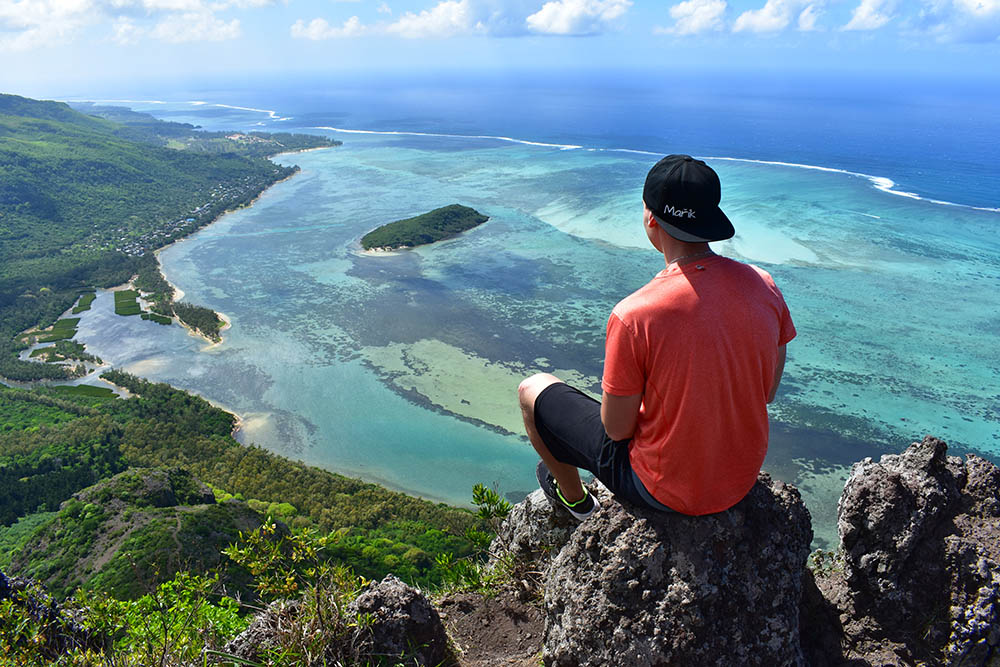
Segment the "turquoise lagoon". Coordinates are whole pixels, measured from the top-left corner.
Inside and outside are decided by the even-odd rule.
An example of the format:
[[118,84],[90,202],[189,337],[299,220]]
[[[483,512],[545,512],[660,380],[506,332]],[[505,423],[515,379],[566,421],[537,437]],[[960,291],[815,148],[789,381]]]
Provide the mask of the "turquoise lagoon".
[[[114,367],[194,391],[242,416],[241,438],[285,455],[438,500],[467,504],[475,482],[492,483],[514,500],[533,489],[533,453],[520,432],[515,386],[525,374],[552,371],[584,389],[599,392],[605,321],[614,303],[663,268],[641,231],[641,183],[655,156],[641,152],[531,144],[486,138],[327,132],[346,142],[339,148],[278,157],[279,162],[301,165],[303,172],[267,191],[253,207],[232,213],[159,254],[165,273],[191,300],[227,314],[234,325],[214,347],[180,329],[113,315],[111,294],[102,293],[80,322],[78,339]],[[739,232],[734,240],[717,244],[716,251],[755,263],[772,273],[785,295],[800,334],[791,344],[782,390],[771,408],[772,436],[766,470],[800,488],[813,515],[818,547],[835,543],[835,504],[852,461],[899,450],[928,432],[947,439],[954,453],[975,452],[1000,460],[1000,314],[996,306],[1000,275],[999,212],[939,203],[891,191],[887,182],[855,173],[707,157],[723,179],[723,205]],[[357,240],[375,226],[451,203],[467,204],[490,216],[489,222],[454,239],[414,250],[374,256],[361,253]]]

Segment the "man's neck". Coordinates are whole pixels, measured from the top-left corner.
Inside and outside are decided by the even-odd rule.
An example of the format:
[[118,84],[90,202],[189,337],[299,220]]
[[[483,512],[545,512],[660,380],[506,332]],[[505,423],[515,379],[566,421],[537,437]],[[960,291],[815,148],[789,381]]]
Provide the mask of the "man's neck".
[[691,243],[685,242],[670,238],[663,248],[663,252],[667,268],[672,264],[682,265],[705,257],[714,254],[710,248],[708,242]]

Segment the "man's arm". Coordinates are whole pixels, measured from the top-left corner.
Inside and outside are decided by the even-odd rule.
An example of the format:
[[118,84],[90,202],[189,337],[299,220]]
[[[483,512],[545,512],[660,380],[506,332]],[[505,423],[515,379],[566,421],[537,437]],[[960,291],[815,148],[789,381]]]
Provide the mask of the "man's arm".
[[616,441],[631,438],[635,431],[643,395],[641,393],[629,396],[617,396],[604,391],[602,396],[601,411],[601,418],[606,432],[611,439]]
[[786,358],[786,345],[781,345],[778,349],[778,356],[771,388],[768,394],[767,403],[771,403],[775,398],[780,382],[782,376]]

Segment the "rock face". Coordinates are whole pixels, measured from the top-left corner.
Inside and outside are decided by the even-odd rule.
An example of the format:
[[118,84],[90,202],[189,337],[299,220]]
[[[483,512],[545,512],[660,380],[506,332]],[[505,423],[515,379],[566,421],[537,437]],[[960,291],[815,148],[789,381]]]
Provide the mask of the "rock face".
[[[302,637],[324,637],[325,645],[320,649],[323,664],[396,665],[417,666],[440,665],[449,657],[446,631],[437,611],[423,594],[389,574],[381,582],[371,585],[344,608],[343,615],[329,620],[327,625],[318,626],[314,618],[302,618],[303,604],[298,601],[278,601],[271,604],[253,620],[246,630],[225,646],[224,652],[247,661],[260,662],[269,651],[281,653],[283,647],[295,643]],[[369,623],[352,624],[359,617],[368,619]],[[333,600],[326,604],[332,611],[336,609],[337,602]]]
[[[547,565],[566,543],[579,524],[565,511],[556,511],[548,501],[541,489],[536,489],[521,502],[514,506],[503,523],[490,548],[490,566],[495,565],[500,557],[513,557],[515,561]],[[595,481],[592,488],[601,490],[596,492],[605,497],[608,493],[599,481]]]
[[553,512],[543,497],[529,496],[507,520],[512,524],[528,521],[532,525],[510,525],[501,530],[518,557],[540,555],[548,564],[543,578],[546,621],[543,658],[548,665],[802,664],[798,625],[801,580],[812,535],[809,516],[796,490],[763,474],[747,498],[727,512],[701,518],[659,513],[619,503],[603,488],[591,488],[602,504],[601,510],[579,526],[564,521],[561,512]]
[[[826,635],[825,646],[842,645],[844,659],[871,659],[883,664],[908,664],[919,663],[959,665],[1000,664],[1000,470],[986,460],[971,455],[965,460],[947,456],[945,442],[929,436],[898,455],[883,456],[877,464],[868,458],[854,466],[838,506],[838,526],[843,552],[842,565],[816,578],[829,607],[838,610],[839,622],[830,623],[832,616],[806,610],[807,624],[819,635]],[[817,656],[818,664],[828,660]]]
[[368,588],[346,607],[347,618],[365,615],[372,619],[371,625],[360,631],[357,643],[359,655],[364,661],[376,664],[439,665],[446,659],[448,650],[447,636],[442,622],[437,611],[420,591],[404,583],[392,575],[388,575],[381,582]]

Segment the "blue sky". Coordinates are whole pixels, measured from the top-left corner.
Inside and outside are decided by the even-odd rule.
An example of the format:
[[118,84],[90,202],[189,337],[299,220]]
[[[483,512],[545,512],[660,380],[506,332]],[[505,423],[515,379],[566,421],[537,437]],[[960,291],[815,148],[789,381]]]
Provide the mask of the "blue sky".
[[996,81],[1000,52],[1000,0],[695,0],[651,2],[646,0],[191,0],[0,0],[0,90],[35,95],[84,94],[89,87],[180,81],[192,75],[246,77],[287,73],[362,71],[432,72],[448,70],[566,68],[660,68],[684,70],[827,71],[924,74]]

